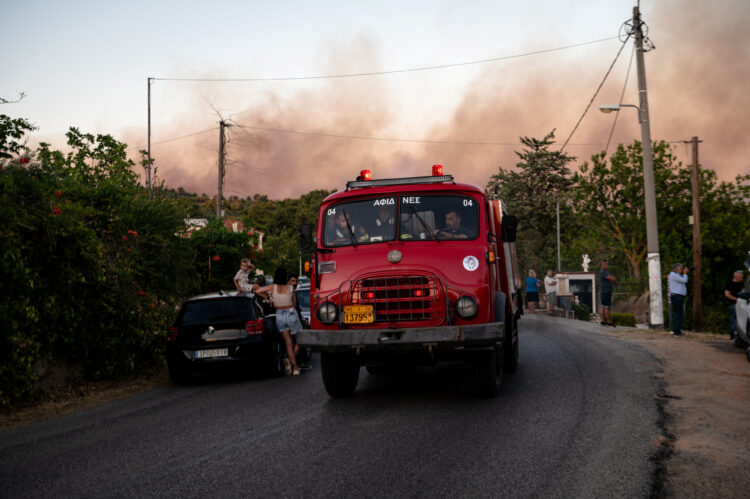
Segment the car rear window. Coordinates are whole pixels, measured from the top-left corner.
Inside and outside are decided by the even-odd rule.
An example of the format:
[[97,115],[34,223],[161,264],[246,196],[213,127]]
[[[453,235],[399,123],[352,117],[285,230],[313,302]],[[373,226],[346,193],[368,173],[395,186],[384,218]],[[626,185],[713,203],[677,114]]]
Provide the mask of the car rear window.
[[304,288],[302,289],[297,289],[296,291],[297,301],[301,308],[310,308],[310,288]]
[[182,325],[192,325],[225,322],[243,322],[255,318],[253,307],[250,299],[229,299],[198,301],[186,303],[183,307],[179,323]]

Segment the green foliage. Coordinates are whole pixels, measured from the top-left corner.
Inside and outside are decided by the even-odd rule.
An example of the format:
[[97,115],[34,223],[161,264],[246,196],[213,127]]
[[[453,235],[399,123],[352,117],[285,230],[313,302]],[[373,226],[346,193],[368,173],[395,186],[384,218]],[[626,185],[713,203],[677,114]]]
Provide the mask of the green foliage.
[[616,313],[612,312],[611,315],[612,321],[618,326],[631,327],[635,327],[636,325],[635,315],[628,313]]
[[184,228],[183,214],[172,200],[157,195],[150,201],[140,186],[125,153],[125,145],[106,135],[90,136],[72,129],[68,134],[69,153],[64,154],[43,143],[28,164],[5,159],[0,176],[0,237],[3,241],[0,257],[0,320],[9,326],[0,330],[0,405],[8,405],[31,394],[37,382],[34,365],[42,359],[64,358],[71,364],[79,367],[87,379],[110,377],[138,370],[161,359],[164,332],[180,296],[192,286],[191,277],[192,257],[191,247],[179,235]]
[[584,321],[589,321],[591,317],[591,311],[587,304],[581,303],[577,303],[573,302],[572,307],[576,319]]
[[13,158],[14,155],[18,155],[25,149],[25,145],[20,141],[28,131],[32,131],[36,128],[25,119],[19,118],[14,119],[4,114],[0,114],[0,160]]
[[519,138],[526,148],[521,152],[516,152],[521,161],[516,164],[518,171],[506,170],[500,167],[498,172],[490,178],[485,190],[490,197],[502,199],[511,213],[519,219],[517,250],[521,269],[534,269],[538,272],[555,267],[556,257],[556,201],[560,203],[562,229],[566,234],[575,233],[575,219],[570,216],[571,210],[569,203],[572,182],[568,165],[574,158],[558,151],[549,150],[554,144],[554,130],[540,140],[527,137]]

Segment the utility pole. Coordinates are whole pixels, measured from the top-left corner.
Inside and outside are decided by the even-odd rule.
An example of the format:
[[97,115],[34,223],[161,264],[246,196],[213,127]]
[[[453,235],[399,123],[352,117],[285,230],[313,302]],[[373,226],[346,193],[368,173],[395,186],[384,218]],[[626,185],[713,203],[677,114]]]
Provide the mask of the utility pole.
[[560,219],[559,202],[559,198],[556,201],[556,213],[557,235],[557,273],[561,272],[561,261],[560,238]]
[[148,136],[147,144],[147,163],[146,167],[147,179],[147,186],[149,198],[150,200],[152,196],[151,175],[151,83],[154,78],[148,77],[147,80],[148,111],[147,109],[148,117],[148,125],[147,138]]
[[227,126],[223,120],[220,123],[219,154],[218,167],[218,183],[216,213],[217,218],[222,218],[222,197],[224,174],[225,141],[225,127]]
[[663,314],[661,268],[659,249],[658,232],[653,165],[653,158],[646,85],[645,65],[643,55],[643,32],[638,6],[633,8],[633,24],[634,28],[640,104],[639,108],[642,136],[644,189],[646,213],[647,239],[650,309],[650,328],[662,328],[664,324]]
[[694,136],[691,141],[692,145],[692,208],[693,230],[693,262],[694,266],[693,281],[693,320],[694,328],[697,332],[702,330],[702,308],[701,285],[702,251],[700,227],[700,204],[698,150],[698,137]]

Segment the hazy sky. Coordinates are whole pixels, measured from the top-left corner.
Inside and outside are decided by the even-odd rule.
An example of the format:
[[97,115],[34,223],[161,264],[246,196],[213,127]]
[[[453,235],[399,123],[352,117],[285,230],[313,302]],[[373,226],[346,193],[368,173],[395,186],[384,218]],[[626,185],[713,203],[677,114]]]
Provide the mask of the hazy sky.
[[[566,140],[621,46],[617,36],[624,21],[630,19],[635,1],[385,1],[379,2],[133,1],[125,2],[4,0],[0,8],[0,43],[1,47],[0,97],[14,101],[22,91],[27,95],[20,103],[0,105],[0,113],[31,120],[38,128],[30,142],[45,140],[63,149],[65,130],[73,125],[85,132],[110,134],[130,145],[133,156],[147,143],[147,77],[162,78],[152,84],[152,152],[160,177],[170,186],[208,194],[216,193],[219,115],[230,123],[225,194],[244,197],[260,193],[276,198],[295,196],[316,188],[340,188],[363,168],[372,168],[374,178],[429,174],[431,164],[440,163],[458,179],[483,186],[498,167],[515,166],[519,135],[541,137],[555,128],[559,144]],[[641,2],[641,11],[656,49],[645,54],[653,140],[677,141],[701,138],[700,162],[726,180],[750,172],[750,142],[746,137],[750,96],[750,4],[745,0],[653,0]],[[632,52],[631,39],[566,150],[581,162],[604,147],[615,115],[598,113],[598,105],[619,101]],[[622,110],[611,145],[641,138],[635,109]],[[609,40],[540,54],[419,71],[401,71],[512,56],[605,39]],[[636,69],[633,61],[623,102],[637,104]],[[173,81],[169,78],[255,78],[269,81],[219,82]],[[395,71],[384,75],[331,78],[305,77]],[[691,160],[684,145],[675,144],[675,153],[684,162]]]

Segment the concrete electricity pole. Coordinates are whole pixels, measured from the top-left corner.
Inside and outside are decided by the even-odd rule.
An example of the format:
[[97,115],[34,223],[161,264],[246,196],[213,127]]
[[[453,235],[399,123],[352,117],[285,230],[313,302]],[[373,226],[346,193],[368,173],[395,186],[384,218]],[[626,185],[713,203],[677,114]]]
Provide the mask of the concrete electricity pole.
[[701,331],[702,327],[702,319],[701,274],[702,251],[700,225],[700,198],[699,175],[698,152],[698,137],[692,137],[691,143],[692,145],[692,208],[693,230],[693,263],[695,268],[693,274],[693,322],[695,331]]
[[657,328],[662,328],[664,324],[663,313],[661,271],[659,248],[657,214],[656,209],[652,146],[651,138],[647,96],[645,68],[643,56],[643,30],[638,7],[633,7],[633,21],[635,37],[640,106],[640,118],[642,135],[644,188],[646,211],[647,239],[650,309],[650,327]]
[[216,215],[218,219],[222,218],[222,201],[224,173],[225,143],[225,127],[227,126],[223,120],[220,123],[220,136],[219,149],[218,172],[217,209]]

